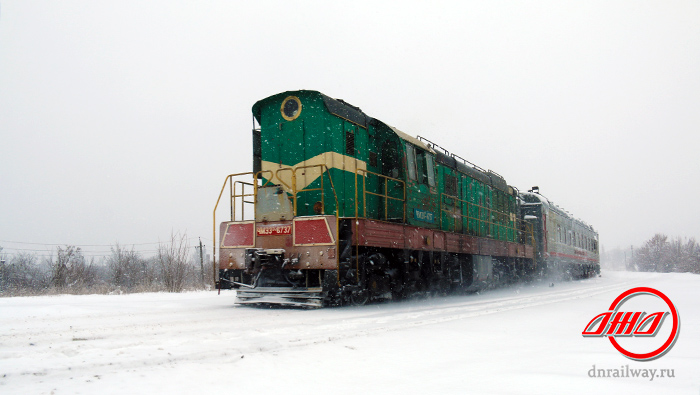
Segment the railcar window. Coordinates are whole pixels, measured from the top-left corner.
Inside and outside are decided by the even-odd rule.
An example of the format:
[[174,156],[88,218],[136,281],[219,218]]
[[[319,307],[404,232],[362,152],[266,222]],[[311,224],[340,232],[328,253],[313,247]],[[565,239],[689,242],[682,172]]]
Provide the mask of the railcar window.
[[435,177],[434,170],[435,170],[433,158],[429,153],[425,152],[424,154],[425,158],[427,177],[429,187],[435,187]]
[[416,155],[414,147],[406,143],[407,159],[408,175],[410,180],[417,181],[416,172]]
[[424,155],[421,151],[417,150],[416,153],[416,164],[418,180],[419,183],[426,184],[427,172],[426,174],[425,157]]
[[557,228],[557,242],[562,242],[561,226],[558,223]]

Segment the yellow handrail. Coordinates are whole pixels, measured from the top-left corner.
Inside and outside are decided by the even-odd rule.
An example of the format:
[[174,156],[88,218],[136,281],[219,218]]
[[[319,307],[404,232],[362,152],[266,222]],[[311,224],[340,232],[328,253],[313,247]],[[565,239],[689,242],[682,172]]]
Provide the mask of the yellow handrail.
[[[534,248],[534,237],[531,224],[516,218],[514,221],[508,221],[508,224],[501,224],[490,221],[494,214],[507,218],[509,217],[509,213],[499,211],[463,200],[451,195],[443,193],[442,192],[440,202],[441,211],[450,214],[455,218],[453,228],[456,232],[457,216],[461,219],[467,218],[467,231],[471,230],[470,227],[471,220],[491,226],[501,226],[508,230],[514,231],[514,235],[520,235],[520,232],[524,232],[526,237],[529,235]],[[453,205],[451,210],[443,208],[443,204],[444,198],[453,199],[460,204],[458,209],[457,204]],[[470,215],[470,208],[478,208],[478,214],[479,218],[475,218]],[[482,209],[486,211],[487,220],[482,219]],[[441,228],[444,229],[443,218],[441,214],[440,219]],[[463,215],[464,205],[465,203],[467,215]],[[513,222],[513,227],[509,224]],[[524,226],[524,230],[519,230]],[[478,236],[484,236],[480,234]]]
[[[216,237],[216,212],[227,183],[230,185],[231,221],[235,221],[236,215],[236,199],[241,197],[241,221],[245,215],[245,203],[256,205],[258,189],[272,183],[272,179],[276,178],[292,195],[294,217],[298,214],[297,206],[298,194],[305,192],[321,191],[321,206],[325,209],[325,196],[324,173],[328,176],[335,203],[335,210],[336,218],[340,219],[340,208],[337,195],[329,169],[325,164],[319,164],[306,166],[281,168],[274,173],[270,170],[264,170],[256,173],[250,172],[231,174],[226,177],[213,211],[213,255],[214,282],[218,276],[216,253],[218,241]],[[508,230],[512,230],[514,235],[523,236],[530,239],[532,246],[536,247],[531,223],[517,219],[500,224],[492,221],[494,214],[503,218],[509,218],[509,214],[463,200],[443,193],[440,197],[440,211],[450,214],[455,218],[452,231],[457,231],[457,217],[460,217],[460,223],[465,217],[467,221],[467,231],[471,230],[471,221],[477,221],[479,230],[483,223],[489,226],[501,226]],[[363,169],[355,169],[355,218],[359,218],[359,188],[358,177],[362,176],[362,189],[363,217],[367,219],[367,195],[376,196],[384,200],[384,215],[383,220],[389,221],[389,201],[402,201],[402,222],[406,223],[406,183],[402,180]],[[319,188],[307,188],[297,189],[297,171],[317,167],[321,168],[321,179]],[[375,192],[367,191],[367,179],[369,175],[375,176],[385,180],[383,192]],[[401,186],[402,192],[402,198],[389,196],[389,184],[390,180]],[[292,171],[292,185],[287,185],[279,175],[285,171]],[[253,183],[233,179],[234,177],[253,175]],[[455,200],[459,205],[455,204],[448,208],[443,207],[444,198]],[[245,194],[245,186],[254,186],[253,194]],[[477,209],[479,218],[474,218],[470,214],[475,207]],[[257,180],[262,179],[264,174],[268,179],[260,186]],[[440,214],[440,226],[443,230],[443,215]],[[487,219],[483,219],[482,210],[486,211]],[[467,215],[462,214],[466,203]],[[253,196],[253,202],[244,199]],[[238,191],[238,184],[241,188],[240,195]]]
[[[324,174],[328,176],[336,206],[335,212],[338,217],[339,213],[339,204],[333,181],[328,167],[324,164],[317,164],[315,165],[309,165],[292,168],[282,168],[276,171],[275,175],[278,181],[292,193],[293,207],[293,212],[295,216],[298,214],[297,206],[298,196],[299,193],[314,191],[321,191],[321,204],[325,210],[325,195]],[[318,188],[302,188],[301,190],[297,189],[297,173],[298,171],[316,167],[321,168],[320,180],[321,186]],[[292,178],[291,185],[288,185],[279,174],[284,171],[292,171]]]
[[[357,177],[362,175],[363,209],[363,217],[367,218],[367,194],[384,198],[384,220],[389,221],[388,214],[389,200],[402,201],[402,222],[405,223],[406,215],[406,193],[405,182],[402,180],[387,176],[364,169],[356,169],[355,180],[355,190],[356,194],[355,203],[355,217],[357,218],[359,214],[358,203],[358,186]],[[384,194],[367,191],[366,185],[367,175],[372,175],[384,179]],[[393,181],[400,184],[402,189],[402,197],[400,198],[389,196],[388,191],[388,181]]]
[[[217,209],[224,191],[227,184],[232,184],[233,182],[229,183],[229,181],[236,177],[244,176],[249,175],[253,175],[253,172],[247,172],[241,173],[230,174],[226,177],[222,187],[213,211],[213,238],[212,236],[213,244],[212,248],[213,280],[215,284],[218,276],[218,271],[216,267],[217,262],[216,257],[216,249],[218,242],[216,235],[216,211]],[[234,186],[233,185],[230,185],[232,195],[230,200],[235,207]],[[235,208],[236,207],[231,208],[232,220],[233,220],[235,213]],[[241,196],[243,202],[240,204],[244,205],[245,197]]]

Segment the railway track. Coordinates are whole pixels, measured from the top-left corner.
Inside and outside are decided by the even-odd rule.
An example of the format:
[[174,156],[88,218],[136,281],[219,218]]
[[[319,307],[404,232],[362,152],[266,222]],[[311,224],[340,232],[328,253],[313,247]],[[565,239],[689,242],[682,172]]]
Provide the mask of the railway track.
[[[582,281],[556,284],[553,288],[542,284],[499,289],[479,294],[417,299],[394,303],[313,310],[233,306],[233,291],[218,296],[200,293],[163,296],[169,301],[148,300],[148,295],[129,297],[139,306],[131,310],[122,304],[130,298],[90,296],[79,307],[65,314],[27,315],[24,320],[15,320],[9,331],[7,321],[2,321],[0,361],[4,368],[2,381],[35,377],[56,376],[68,379],[77,375],[103,375],[118,371],[130,371],[189,363],[208,362],[235,363],[247,356],[270,354],[296,350],[321,344],[407,330],[518,310],[524,310],[607,294],[616,294],[640,282],[633,279],[606,280],[591,279]],[[33,360],[31,364],[8,364],[12,359],[20,357],[24,361]],[[80,297],[68,297],[72,301],[81,301]]]

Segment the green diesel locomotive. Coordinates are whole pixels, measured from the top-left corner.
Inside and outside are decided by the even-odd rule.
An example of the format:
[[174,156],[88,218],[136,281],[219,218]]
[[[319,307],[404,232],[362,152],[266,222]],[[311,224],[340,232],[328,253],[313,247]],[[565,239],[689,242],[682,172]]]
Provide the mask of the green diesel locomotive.
[[[475,165],[424,138],[414,138],[379,120],[368,116],[359,108],[315,91],[300,90],[276,94],[254,104],[252,113],[259,127],[253,129],[253,172],[228,175],[222,188],[217,208],[227,186],[231,209],[230,221],[222,222],[216,237],[216,207],[214,211],[214,238],[219,245],[217,286],[237,289],[237,303],[267,303],[309,306],[363,304],[372,299],[397,299],[415,294],[446,293],[455,290],[472,290],[543,274],[551,267],[577,267],[576,253],[572,252],[570,261],[564,262],[547,253],[545,215],[535,212],[535,202],[526,210],[521,194],[498,174]],[[597,270],[588,267],[597,265],[597,247],[595,243],[596,250],[579,262],[587,267],[575,272],[580,275],[589,275]],[[591,227],[589,237],[597,241],[597,236]]]

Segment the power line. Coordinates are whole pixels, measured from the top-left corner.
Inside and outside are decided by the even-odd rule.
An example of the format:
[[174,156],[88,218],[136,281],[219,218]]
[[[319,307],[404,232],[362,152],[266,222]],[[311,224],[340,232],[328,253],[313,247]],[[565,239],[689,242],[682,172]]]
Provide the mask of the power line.
[[[69,243],[43,243],[23,242],[4,240],[0,240],[0,243],[9,243],[27,245],[55,246],[65,246],[88,247],[113,247],[117,245],[124,246],[150,245],[168,244],[165,242],[138,243],[120,243],[97,245],[91,245],[83,244],[81,245]],[[191,237],[186,239],[188,240],[199,239],[196,237]]]
[[[5,247],[1,247],[5,250],[21,251],[40,252],[50,252],[46,249],[39,249],[21,248]],[[82,253],[101,254],[111,254],[113,250],[107,251],[103,251],[85,250],[80,247]],[[149,250],[135,250],[135,252],[156,252],[159,250]]]

